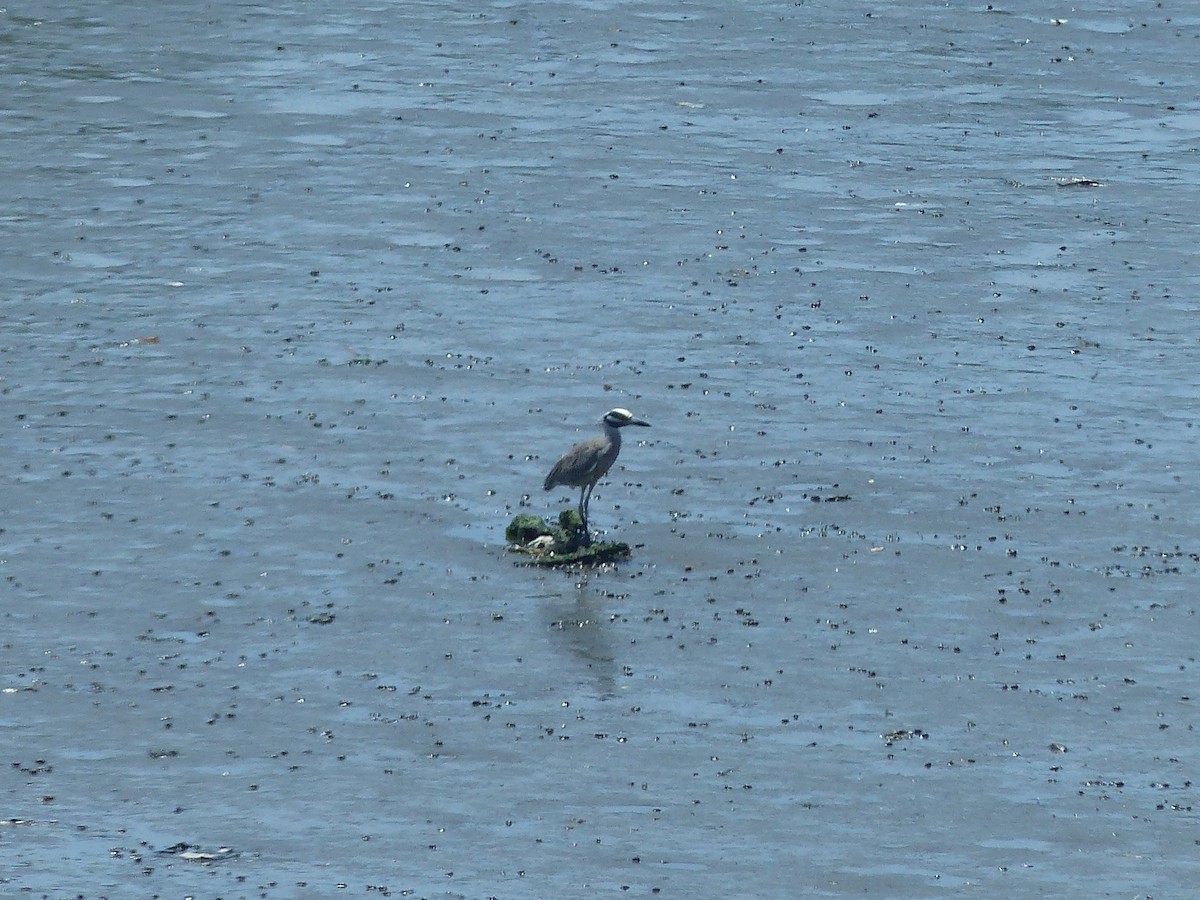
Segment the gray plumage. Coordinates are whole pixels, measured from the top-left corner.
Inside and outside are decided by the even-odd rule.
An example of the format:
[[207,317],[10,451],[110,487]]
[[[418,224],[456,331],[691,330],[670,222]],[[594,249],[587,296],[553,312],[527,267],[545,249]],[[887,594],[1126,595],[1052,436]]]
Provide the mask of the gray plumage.
[[587,511],[592,490],[596,484],[609,470],[617,458],[621,448],[621,428],[630,425],[649,427],[649,423],[636,418],[627,409],[615,408],[606,413],[600,423],[603,434],[577,443],[554,465],[544,481],[544,489],[548,491],[559,485],[580,487],[579,512],[585,533],[589,532]]

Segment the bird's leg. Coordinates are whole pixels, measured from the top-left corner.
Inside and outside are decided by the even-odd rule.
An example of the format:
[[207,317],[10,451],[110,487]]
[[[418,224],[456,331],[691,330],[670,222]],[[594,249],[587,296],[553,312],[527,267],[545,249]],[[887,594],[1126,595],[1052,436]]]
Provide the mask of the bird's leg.
[[583,527],[585,545],[591,545],[591,540],[590,530],[588,522],[588,512],[592,490],[595,486],[595,482],[593,482],[585,488],[586,493],[582,494],[581,499],[581,516]]
[[580,499],[578,509],[581,521],[583,534],[583,540],[585,544],[590,543],[590,535],[588,530],[587,517],[587,503],[589,491],[586,485],[581,487]]

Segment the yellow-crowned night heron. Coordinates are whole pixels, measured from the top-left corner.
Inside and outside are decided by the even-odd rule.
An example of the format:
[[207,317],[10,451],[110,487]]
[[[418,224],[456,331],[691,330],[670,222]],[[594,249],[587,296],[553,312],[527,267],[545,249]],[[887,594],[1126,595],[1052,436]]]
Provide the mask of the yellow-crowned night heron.
[[580,488],[579,512],[585,534],[588,534],[588,506],[593,487],[609,470],[617,458],[621,447],[620,429],[628,425],[650,427],[648,422],[635,418],[631,412],[622,408],[615,408],[606,413],[600,424],[604,434],[577,443],[560,459],[556,462],[544,481],[544,489],[548,491],[559,485],[566,485]]

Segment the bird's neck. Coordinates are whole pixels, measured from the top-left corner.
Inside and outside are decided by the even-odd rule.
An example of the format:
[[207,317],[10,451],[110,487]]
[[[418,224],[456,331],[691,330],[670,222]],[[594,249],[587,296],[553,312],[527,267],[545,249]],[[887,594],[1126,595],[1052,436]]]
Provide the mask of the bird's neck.
[[619,448],[622,440],[620,429],[611,425],[606,422],[602,422],[603,429],[607,436],[615,447]]

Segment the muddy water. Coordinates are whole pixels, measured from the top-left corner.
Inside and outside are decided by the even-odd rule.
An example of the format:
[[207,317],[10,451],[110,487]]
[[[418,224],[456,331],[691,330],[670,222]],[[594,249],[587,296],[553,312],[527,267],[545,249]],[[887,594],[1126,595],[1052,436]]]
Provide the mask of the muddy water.
[[[212,2],[201,7],[7,8],[0,16],[3,331],[0,335],[0,529],[1,894],[41,896],[1173,896],[1196,881],[1196,650],[1200,504],[1195,485],[1197,153],[1200,125],[1193,70],[1200,17],[1112,4],[1048,14],[1042,5],[882,8],[781,4],[343,4],[335,11]],[[650,419],[591,502],[595,526],[636,549],[617,571],[566,574],[515,568],[502,529],[516,511],[553,514],[572,497],[539,491],[552,460],[613,405]]]

